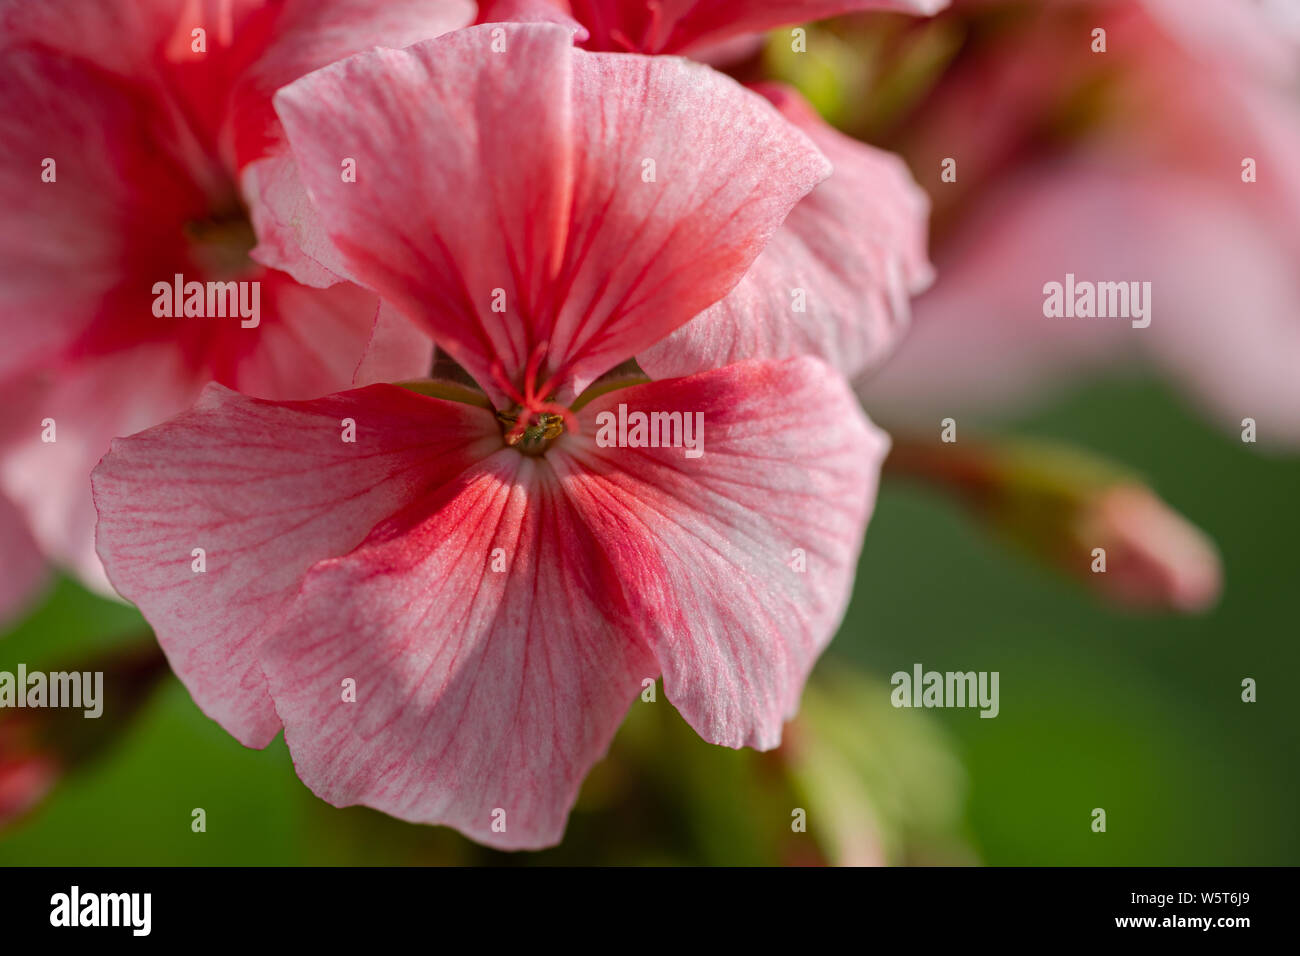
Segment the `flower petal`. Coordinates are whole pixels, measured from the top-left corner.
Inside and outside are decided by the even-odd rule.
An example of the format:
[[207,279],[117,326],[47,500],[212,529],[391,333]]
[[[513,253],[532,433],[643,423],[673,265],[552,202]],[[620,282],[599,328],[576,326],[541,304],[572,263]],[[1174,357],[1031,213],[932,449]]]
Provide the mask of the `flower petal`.
[[[388,386],[375,386],[310,402],[277,404],[253,400],[213,384],[194,408],[162,425],[117,442],[91,476],[99,518],[97,540],[108,576],[120,593],[138,605],[154,629],[172,665],[202,709],[247,746],[265,746],[280,726],[255,655],[275,615],[290,601],[307,569],[317,561],[345,553],[360,543],[375,524],[484,456],[483,439],[499,448],[500,431],[491,414],[481,408],[440,401]],[[194,571],[195,548],[205,549],[206,571]],[[355,443],[343,441],[347,419],[355,422]]]
[[32,600],[46,580],[46,566],[19,512],[7,498],[0,494],[0,625],[5,624],[18,615]]
[[[172,263],[180,227],[189,211],[197,219],[206,202],[179,160],[158,145],[175,139],[164,118],[142,109],[137,94],[98,69],[42,51],[5,49],[0,61],[0,194],[5,217],[0,233],[0,317],[6,344],[0,351],[0,374],[18,373],[58,354],[97,318],[118,305],[117,289],[137,277],[141,303],[148,308],[149,273],[140,269],[156,252],[163,263]],[[149,185],[149,203],[136,201],[141,182]]]
[[[564,439],[563,453],[572,463],[571,495],[626,587],[631,618],[646,635],[662,666],[666,693],[690,724],[707,740],[732,747],[774,748],[780,741],[782,723],[795,714],[805,678],[841,621],[889,438],[866,419],[846,383],[823,363],[804,357],[780,363],[744,363],[697,375],[609,392],[582,410],[583,435]],[[631,412],[695,411],[703,414],[703,455],[689,459],[682,448],[598,447],[597,417],[622,405]]]
[[864,385],[862,393],[868,408],[888,422],[938,422],[934,415],[971,415],[1009,407],[1035,390],[1059,387],[1067,374],[1097,368],[1134,353],[1151,330],[1135,330],[1122,320],[1048,318],[1043,315],[1045,282],[1063,283],[1068,272],[1090,281],[1151,278],[1150,266],[1137,267],[1130,257],[1143,248],[1140,241],[1129,242],[1132,210],[1118,185],[1123,177],[1074,165],[1027,170],[979,202],[938,258],[938,281],[916,301],[914,326],[896,355]]
[[[200,388],[176,350],[158,344],[85,360],[42,382],[31,378],[22,382],[24,404],[32,410],[5,428],[5,453],[0,459],[0,487],[24,513],[41,551],[52,562],[73,572],[86,587],[108,596],[113,594],[94,548],[95,513],[88,478],[114,436],[140,430],[182,410],[196,398]],[[52,422],[54,441],[44,441],[45,422]]]
[[[1169,170],[1140,173],[1094,161],[1052,165],[1022,174],[1014,183],[990,195],[947,249],[935,288],[917,301],[917,325],[899,352],[863,390],[864,399],[877,415],[892,421],[937,420],[936,415],[1005,413],[1034,391],[1058,388],[1097,368],[1151,361],[1172,372],[1227,428],[1239,428],[1244,417],[1257,419],[1261,442],[1300,441],[1300,381],[1294,372],[1300,349],[1300,285],[1288,265],[1295,257],[1289,219],[1241,200],[1241,183],[1218,185]],[[1134,328],[1126,318],[1045,318],[1043,283],[1062,283],[1071,272],[1079,282],[1150,282],[1149,328]]]
[[1300,11],[1291,0],[1257,0],[1249,5],[1227,0],[1202,0],[1196,4],[1181,3],[1176,0],[1143,0],[1142,6],[1195,57],[1214,66],[1249,72],[1262,79],[1285,86],[1293,84],[1300,74]]
[[[319,796],[337,805],[362,803],[411,821],[450,824],[479,841],[506,848],[534,848],[558,842],[581,779],[602,754],[635,692],[662,667],[669,696],[707,740],[772,747],[795,709],[804,679],[842,614],[886,438],[867,423],[846,384],[817,361],[802,360],[779,364],[752,363],[694,377],[611,392],[582,411],[583,432],[567,434],[541,458],[504,449],[374,530],[365,546],[312,568],[294,606],[259,654],[300,776]],[[705,414],[707,438],[703,457],[686,459],[681,448],[598,448],[595,416],[621,402],[634,410],[691,409]],[[796,547],[806,548],[807,574],[786,565]]]
[[[377,298],[348,282],[323,291],[300,286],[279,273],[263,276],[261,320],[257,328],[242,328],[238,319],[183,318],[158,321],[177,323],[173,338],[152,339],[101,352],[78,353],[61,362],[51,362],[44,374],[26,376],[13,382],[14,400],[22,399],[24,413],[13,415],[1,430],[7,449],[0,463],[0,488],[24,510],[43,553],[52,561],[73,571],[92,590],[112,594],[94,547],[95,514],[87,478],[114,438],[132,434],[183,411],[198,397],[203,385],[212,379],[255,396],[278,400],[304,399],[379,380],[398,380],[426,375],[431,361],[428,339],[400,318],[377,324]],[[54,419],[57,441],[42,440],[43,420]]]
[[400,48],[469,24],[475,13],[471,0],[332,0],[289,0],[275,21],[269,40],[234,88],[231,120],[241,187],[260,241],[252,256],[260,263],[285,271],[304,284],[323,287],[349,277],[341,257],[332,247],[317,213],[305,193],[272,106],[271,97],[279,88],[325,65],[375,46]]
[[[595,55],[573,50],[567,28],[551,25],[496,24],[470,28],[400,51],[376,51],[331,66],[282,89],[276,101],[306,184],[353,276],[431,330],[437,342],[500,400],[491,369],[497,359],[509,374],[522,370],[537,342],[550,342],[550,372],[560,374],[561,399],[680,325],[731,289],[795,202],[829,171],[823,156],[769,106],[713,70],[678,59]],[[344,156],[357,159],[357,183],[342,182],[338,170]]]
[[241,191],[248,201],[250,218],[259,241],[249,254],[252,259],[268,267],[284,271],[303,284],[323,288],[349,278],[346,263],[329,238],[318,211],[309,198],[301,182],[296,162],[286,144],[279,144],[266,156],[249,163],[240,174]]
[[471,0],[349,0],[284,0],[266,43],[255,60],[241,74],[233,92],[232,117],[238,167],[267,154],[268,148],[283,137],[270,99],[278,89],[314,70],[373,47],[401,48],[470,24],[477,8]]
[[[293,612],[262,652],[262,661],[299,775],[319,796],[336,805],[362,803],[410,821],[448,824],[481,842],[508,849],[544,847],[558,842],[582,779],[606,749],[642,681],[658,676],[654,655],[631,632],[619,582],[602,553],[610,546],[584,525],[568,496],[569,479],[559,479],[549,461],[505,449],[373,533],[370,543],[343,558],[322,563],[311,571]],[[355,703],[341,693],[347,679],[355,680]]]
[[910,322],[910,296],[923,290],[933,278],[925,250],[929,201],[899,158],[848,138],[824,123],[804,100],[789,87],[766,84],[756,88],[807,134],[834,165],[833,175],[800,201],[736,288],[728,296],[637,358],[653,378],[675,377],[747,359],[780,359],[806,354],[819,357],[852,378],[888,357]]
[[539,22],[561,24],[572,31],[576,42],[585,42],[589,36],[588,31],[571,16],[566,3],[562,4],[556,0],[479,0],[477,23],[510,22]]
[[869,10],[891,10],[930,15],[947,6],[949,0],[664,0],[636,3],[625,0],[567,0],[573,16],[592,32],[587,46],[592,49],[658,54],[691,52],[746,34],[763,32],[779,26],[803,23],[851,12]]
[[354,374],[353,385],[357,387],[379,383],[408,381],[427,378],[434,364],[434,343],[427,334],[385,303],[380,302],[370,340]]

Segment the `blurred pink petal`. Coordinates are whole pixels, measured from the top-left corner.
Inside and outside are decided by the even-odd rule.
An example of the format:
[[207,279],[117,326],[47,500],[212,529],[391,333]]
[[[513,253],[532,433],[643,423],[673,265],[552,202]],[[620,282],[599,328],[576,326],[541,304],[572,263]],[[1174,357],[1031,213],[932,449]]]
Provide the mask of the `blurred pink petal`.
[[1043,285],[1073,272],[1081,278],[1149,278],[1150,259],[1169,257],[1177,275],[1177,255],[1150,242],[1155,236],[1134,234],[1128,202],[1144,199],[1140,184],[1122,191],[1113,176],[1083,167],[1049,167],[1024,173],[1019,180],[991,194],[964,217],[936,263],[940,280],[915,303],[916,322],[894,358],[868,380],[863,394],[869,408],[888,411],[890,418],[930,422],[938,412],[956,416],[1009,406],[1059,382],[1062,371],[1107,363],[1126,350],[1133,356],[1160,320],[1158,314],[1150,329],[1133,329],[1127,321],[1045,318]]
[[[103,325],[125,308],[151,318],[151,282],[170,277],[169,268],[183,265],[182,244],[184,222],[202,217],[206,204],[201,181],[186,174],[174,153],[156,148],[157,141],[174,138],[167,117],[140,110],[139,97],[90,65],[28,49],[5,49],[0,72],[0,149],[8,159],[0,171],[0,201],[7,212],[0,233],[0,316],[4,321],[6,347],[0,354],[0,373],[7,376],[37,368],[59,355],[97,323]],[[39,181],[44,159],[56,160],[57,184]],[[88,154],[98,156],[93,162],[77,162]]]
[[[930,15],[947,6],[949,0],[554,0],[550,5],[580,22],[591,34],[584,47],[591,50],[661,54],[679,54],[717,45],[745,35],[826,18],[850,12],[868,10],[890,10]],[[489,0],[481,5],[479,22],[523,18],[536,19],[544,6],[536,0]]]
[[[979,210],[968,215],[938,262],[943,280],[916,302],[917,325],[892,361],[864,386],[868,407],[897,421],[933,420],[935,415],[989,414],[1032,401],[1036,395],[1065,386],[1079,373],[1142,360],[1154,362],[1186,384],[1211,415],[1231,429],[1248,416],[1262,422],[1261,441],[1300,441],[1300,379],[1294,374],[1300,349],[1300,285],[1290,267],[1295,261],[1284,239],[1230,197],[1169,173],[1148,177],[1075,163],[1026,173],[1019,183],[989,197]],[[1047,318],[1043,314],[1043,283],[1062,280],[1068,272],[1086,280],[1151,281],[1152,321],[1148,328],[1134,328],[1124,319]]]
[[574,31],[575,42],[585,42],[590,38],[586,28],[573,17],[567,0],[479,0],[477,23],[516,22],[551,23],[562,25]]
[[21,515],[8,499],[0,494],[0,626],[6,624],[20,613],[34,600],[46,578],[46,564],[30,535]]
[[279,88],[319,68],[375,46],[401,48],[469,24],[476,13],[473,0],[356,0],[286,0],[277,11],[269,36],[250,64],[240,75],[235,86],[231,118],[240,166],[269,151],[268,147],[284,139],[270,99]]
[[681,375],[749,358],[783,358],[813,354],[852,377],[886,359],[909,324],[911,295],[923,290],[933,278],[925,250],[929,202],[899,158],[846,137],[824,123],[799,95],[787,87],[765,84],[757,89],[779,108],[785,117],[805,132],[834,165],[834,173],[796,206],[734,291],[666,339],[638,356],[639,363],[653,378]]
[[[10,419],[3,432],[7,442],[0,463],[0,483],[27,516],[31,531],[45,556],[75,572],[84,584],[107,595],[112,593],[94,550],[95,515],[88,476],[114,437],[134,433],[181,411],[196,400],[208,376],[250,393],[297,399],[316,394],[329,383],[350,386],[371,340],[377,301],[371,293],[349,284],[320,291],[297,285],[281,274],[269,272],[262,281],[262,321],[258,330],[231,328],[226,351],[210,340],[187,343],[161,337],[136,343],[129,348],[95,350],[66,360],[27,387],[30,412]],[[370,368],[408,378],[412,353],[406,350],[397,360],[371,358]],[[44,442],[42,421],[54,419],[57,441]],[[405,341],[423,339],[411,330]],[[195,363],[206,370],[196,374]]]
[[1282,84],[1292,83],[1300,76],[1300,7],[1291,0],[1252,0],[1248,4],[1235,0],[1200,0],[1192,4],[1181,0],[1142,0],[1143,7],[1170,33],[1199,57]]

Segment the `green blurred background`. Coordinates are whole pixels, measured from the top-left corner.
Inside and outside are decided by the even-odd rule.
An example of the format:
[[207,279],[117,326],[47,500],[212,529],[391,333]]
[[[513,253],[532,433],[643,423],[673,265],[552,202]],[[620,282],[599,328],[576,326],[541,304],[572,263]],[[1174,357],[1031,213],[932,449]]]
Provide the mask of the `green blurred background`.
[[[695,739],[665,701],[635,704],[609,758],[590,775],[562,846],[543,853],[501,854],[479,848],[446,829],[403,824],[363,808],[333,809],[298,783],[281,740],[263,752],[247,751],[199,712],[175,678],[167,677],[134,721],[113,728],[113,739],[91,763],[70,774],[41,806],[0,833],[0,864],[13,864],[814,863],[828,860],[826,821],[836,805],[847,820],[873,819],[892,863],[1085,864],[1300,864],[1298,706],[1291,679],[1300,668],[1296,606],[1300,513],[1300,459],[1269,456],[1211,429],[1158,383],[1129,380],[1093,383],[1005,430],[1070,441],[1138,468],[1169,503],[1207,531],[1223,551],[1227,587],[1217,610],[1198,618],[1127,615],[1103,607],[1088,593],[1006,548],[938,494],[887,481],[867,537],[853,603],[804,706],[809,720],[829,720],[833,734],[795,733],[798,756],[723,751]],[[40,609],[0,642],[0,666],[56,669],[139,639],[141,622],[134,610],[97,599],[63,580]],[[919,662],[927,669],[1000,671],[1001,713],[990,721],[973,710],[895,710],[888,705],[888,675]],[[791,834],[791,807],[808,807],[808,834]],[[1242,678],[1258,681],[1258,703],[1241,702]],[[828,697],[821,689],[852,671],[863,674]],[[1107,811],[1106,833],[1090,830],[1094,806]],[[207,811],[207,832],[190,831],[194,807]],[[834,741],[820,751],[809,740]]]

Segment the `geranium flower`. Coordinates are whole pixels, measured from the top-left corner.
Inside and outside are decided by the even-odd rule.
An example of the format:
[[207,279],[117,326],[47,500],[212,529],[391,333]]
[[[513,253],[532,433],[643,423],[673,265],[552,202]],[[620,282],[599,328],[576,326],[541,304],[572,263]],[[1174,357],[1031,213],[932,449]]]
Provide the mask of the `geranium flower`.
[[[357,0],[87,3],[71,0],[7,0],[0,7],[0,198],[6,213],[0,236],[0,315],[6,342],[0,357],[0,386],[23,413],[7,415],[0,486],[23,510],[41,548],[93,584],[103,583],[92,540],[94,515],[87,477],[111,438],[156,423],[190,404],[208,380],[272,398],[303,398],[350,386],[371,338],[378,303],[374,295],[350,284],[319,293],[257,263],[256,240],[287,241],[261,208],[261,181],[291,163],[269,101],[276,88],[317,67],[377,43],[398,44],[436,35],[470,20],[473,5],[454,0],[374,4]],[[158,308],[157,283],[238,282],[249,312],[233,318],[183,316]],[[408,375],[413,352],[400,371]]]
[[[706,308],[737,282],[792,206],[828,172],[825,158],[769,105],[709,68],[677,58],[595,54],[574,50],[568,29],[541,24],[474,27],[399,51],[374,51],[326,68],[281,90],[276,103],[309,190],[352,274],[432,334],[491,397],[461,402],[384,384],[305,402],[254,401],[214,384],[194,409],[115,445],[94,473],[99,548],[114,586],[139,605],[196,702],[247,746],[265,746],[282,726],[300,778],[333,805],[363,803],[407,820],[448,824],[481,841],[510,849],[556,843],[585,772],[604,752],[630,702],[662,673],[664,693],[704,739],[728,746],[775,747],[813,664],[842,617],[887,438],[867,421],[843,379],[815,358],[734,364],[685,378],[614,388],[606,373]],[[605,447],[600,430],[640,412],[703,416],[701,456],[683,447]],[[355,156],[361,173],[353,184],[337,177],[339,154]],[[206,571],[193,571],[193,549],[204,548]]]

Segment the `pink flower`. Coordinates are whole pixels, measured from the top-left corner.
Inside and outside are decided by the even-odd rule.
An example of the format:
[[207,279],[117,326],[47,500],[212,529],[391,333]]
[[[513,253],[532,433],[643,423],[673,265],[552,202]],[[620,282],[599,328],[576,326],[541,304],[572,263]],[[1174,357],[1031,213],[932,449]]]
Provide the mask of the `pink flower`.
[[[279,86],[333,60],[376,43],[397,43],[436,35],[471,18],[472,6],[455,0],[376,4],[354,0],[272,2],[171,0],[92,4],[70,0],[14,0],[0,7],[0,200],[6,215],[0,234],[0,317],[6,344],[0,359],[0,386],[9,404],[0,486],[22,509],[42,550],[93,584],[104,584],[92,540],[94,515],[87,475],[112,438],[154,424],[189,405],[209,380],[270,398],[304,398],[350,386],[374,330],[378,299],[352,284],[318,293],[256,263],[283,264],[256,248],[250,214],[264,245],[287,242],[265,213],[256,176],[291,164],[269,97]],[[169,286],[180,283],[235,282],[245,311],[233,318],[160,315],[158,283]]]
[[[750,88],[776,105],[788,120],[807,133],[834,165],[834,173],[797,206],[732,293],[637,359],[654,378],[679,376],[746,359],[815,355],[852,378],[880,364],[892,351],[910,322],[910,297],[926,288],[934,277],[926,253],[929,202],[899,158],[846,137],[827,125],[793,89],[776,84],[756,84]],[[854,10],[894,9],[933,14],[947,0],[700,0],[617,2],[611,0],[499,0],[481,5],[479,21],[550,20],[570,24],[584,49],[657,54],[692,52],[700,56],[759,30]]]
[[[835,630],[846,601],[887,438],[867,422],[842,378],[814,359],[734,364],[692,376],[573,396],[727,293],[795,202],[827,173],[825,158],[772,108],[716,72],[683,59],[583,53],[562,26],[476,26],[402,51],[376,50],[322,70],[282,90],[276,102],[308,187],[352,273],[424,328],[479,381],[494,403],[459,403],[381,384],[299,404],[250,400],[213,385],[194,410],[115,444],[94,474],[100,550],[113,583],[141,608],[198,704],[246,745],[264,747],[282,726],[300,778],[333,805],[364,803],[407,820],[449,824],[480,841],[515,849],[556,843],[585,772],[604,752],[630,702],[662,672],[665,693],[702,737],[725,746],[775,747],[812,664]],[[702,455],[673,447],[607,447],[609,421],[640,412],[702,416]],[[335,174],[343,150],[367,172],[348,185]],[[190,554],[205,548],[207,572],[193,573]],[[347,422],[355,423],[355,444],[340,440]]]
[[[895,145],[925,174],[936,203],[938,284],[916,303],[917,322],[897,357],[864,392],[870,406],[893,417],[1003,409],[1090,371],[1136,362],[1149,362],[1186,387],[1216,420],[1237,431],[1246,417],[1257,420],[1259,441],[1300,441],[1300,287],[1294,262],[1300,257],[1300,102],[1293,89],[1300,72],[1300,32],[1279,6],[1252,4],[1121,0],[1053,5],[1002,18],[1000,31],[969,28],[959,19],[1010,4],[959,4],[952,18],[971,35],[962,55],[920,107],[902,120],[903,136]],[[1049,318],[1044,315],[1044,285],[1071,275],[1086,281],[1150,281],[1153,307],[1149,327],[1135,329],[1122,320]],[[957,183],[939,182],[940,163],[946,156],[957,159]],[[1105,53],[1091,51],[1096,27],[1107,30]]]

